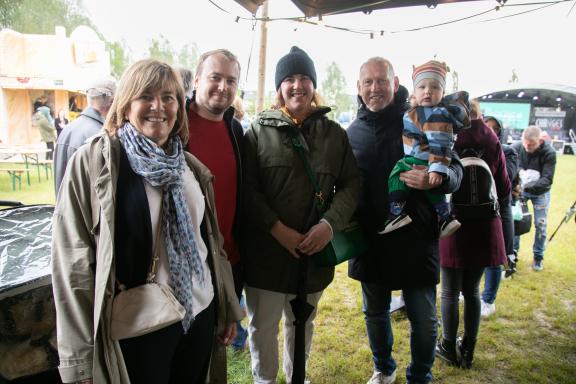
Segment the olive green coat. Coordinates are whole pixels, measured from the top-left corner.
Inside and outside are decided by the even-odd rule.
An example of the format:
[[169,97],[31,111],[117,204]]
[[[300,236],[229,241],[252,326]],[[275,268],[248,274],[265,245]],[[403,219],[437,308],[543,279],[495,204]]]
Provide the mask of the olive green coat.
[[[303,234],[322,218],[326,219],[334,230],[343,229],[355,211],[360,188],[360,175],[345,131],[336,123],[325,116],[330,108],[322,108],[317,110],[298,127],[278,110],[263,111],[254,121],[244,137],[245,156],[244,161],[244,206],[246,218],[244,225],[245,246],[242,257],[247,285],[254,287],[284,293],[296,293],[298,261],[273,238],[270,232],[272,226],[278,220]],[[328,209],[321,216],[314,206],[315,192],[310,180],[306,173],[303,162],[292,146],[288,131],[291,127],[296,129],[318,184],[326,197],[333,196]],[[317,292],[324,289],[333,279],[334,267],[318,267],[310,263],[307,292]]]

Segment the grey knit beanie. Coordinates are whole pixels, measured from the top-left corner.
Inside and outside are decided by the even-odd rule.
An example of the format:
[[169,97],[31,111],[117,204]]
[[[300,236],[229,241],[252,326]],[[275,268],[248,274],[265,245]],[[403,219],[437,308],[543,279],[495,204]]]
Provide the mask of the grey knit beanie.
[[316,79],[316,73],[314,64],[306,52],[295,46],[293,46],[288,54],[282,57],[277,63],[275,75],[275,80],[276,90],[279,89],[282,82],[286,77],[297,74],[306,75],[312,80],[315,90],[317,86]]

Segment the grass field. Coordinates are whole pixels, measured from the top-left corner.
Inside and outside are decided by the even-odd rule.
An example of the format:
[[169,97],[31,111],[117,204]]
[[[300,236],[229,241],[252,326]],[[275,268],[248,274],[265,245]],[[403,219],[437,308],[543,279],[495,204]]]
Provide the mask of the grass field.
[[[448,366],[441,361],[436,361],[433,370],[436,383],[576,383],[576,226],[573,219],[563,225],[546,250],[544,272],[536,273],[530,269],[533,232],[522,237],[519,267],[512,279],[503,279],[496,303],[497,315],[482,321],[473,369],[466,371]],[[345,264],[337,268],[335,280],[327,289],[320,303],[308,372],[308,376],[314,384],[364,384],[372,374],[371,352],[368,346],[361,307],[362,302],[359,283],[347,277]],[[552,193],[548,230],[549,236],[558,225],[576,198],[576,156],[559,156]],[[41,182],[31,174],[31,187],[23,181],[22,190],[13,192],[8,176],[4,172],[0,176],[0,200],[17,200],[27,204],[54,203],[53,182],[43,177]],[[409,362],[409,323],[403,312],[393,314],[393,325],[395,338],[394,355],[398,365],[398,383],[405,383],[404,371]],[[249,352],[236,353],[229,350],[229,382],[235,384],[251,383]],[[285,383],[280,373],[278,382]]]

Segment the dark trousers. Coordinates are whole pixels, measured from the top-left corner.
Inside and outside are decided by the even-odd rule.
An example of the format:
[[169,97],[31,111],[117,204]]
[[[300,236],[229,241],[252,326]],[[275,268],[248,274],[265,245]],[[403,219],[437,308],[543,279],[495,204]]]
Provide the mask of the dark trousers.
[[46,153],[46,160],[51,160],[53,159],[54,147],[54,142],[46,142],[47,148],[50,151]]
[[178,383],[195,384],[204,384],[207,376],[214,339],[215,325],[215,307],[214,299],[209,306],[197,315],[188,332],[184,334],[182,326],[180,322],[160,330],[138,337],[123,340],[119,341],[131,383],[136,384],[174,384]]

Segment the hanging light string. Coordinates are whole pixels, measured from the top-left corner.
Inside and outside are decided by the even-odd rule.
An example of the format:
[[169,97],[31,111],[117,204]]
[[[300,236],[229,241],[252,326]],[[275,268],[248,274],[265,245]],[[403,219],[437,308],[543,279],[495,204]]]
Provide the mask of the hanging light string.
[[[509,4],[505,2],[499,2],[499,5],[484,11],[474,14],[456,19],[436,24],[394,31],[364,29],[350,28],[327,24],[321,21],[315,21],[305,17],[293,17],[263,18],[254,16],[250,17],[235,16],[236,21],[241,20],[254,22],[261,21],[269,22],[280,21],[289,21],[320,26],[331,29],[352,33],[366,35],[373,39],[376,34],[382,36],[386,33],[392,34],[410,32],[430,29],[457,23],[491,13],[499,11],[504,8],[542,5],[544,6],[512,14],[479,21],[476,23],[490,22],[512,17],[519,16],[524,14],[541,10],[548,7],[576,0],[556,0],[554,1],[545,1],[516,4]],[[366,5],[354,7],[342,11],[349,12],[383,4],[392,0],[382,0]],[[232,15],[232,13],[220,6],[213,0],[208,1],[223,12]],[[332,15],[336,13],[326,13],[321,16]]]

